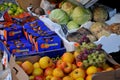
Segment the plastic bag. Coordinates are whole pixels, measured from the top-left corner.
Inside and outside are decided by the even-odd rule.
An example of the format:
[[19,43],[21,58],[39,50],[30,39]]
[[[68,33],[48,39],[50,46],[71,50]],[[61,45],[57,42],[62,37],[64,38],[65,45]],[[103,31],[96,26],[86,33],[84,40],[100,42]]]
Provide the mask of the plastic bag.
[[48,15],[52,9],[53,10],[55,8],[56,4],[52,4],[47,0],[42,0],[40,6],[40,7],[44,9],[46,15]]

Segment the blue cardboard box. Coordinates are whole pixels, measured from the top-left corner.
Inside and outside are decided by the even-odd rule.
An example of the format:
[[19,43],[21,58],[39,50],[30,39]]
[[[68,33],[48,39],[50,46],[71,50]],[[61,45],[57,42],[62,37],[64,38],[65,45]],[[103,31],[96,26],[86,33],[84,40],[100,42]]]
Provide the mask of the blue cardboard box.
[[34,20],[36,21],[25,23],[27,24],[24,24],[23,28],[26,29],[31,29],[35,31],[42,30],[44,31],[51,30],[44,24],[45,23],[40,20]]
[[62,47],[61,46],[62,42],[61,44],[62,41],[59,36],[55,35],[51,36],[46,37],[48,36],[45,37],[39,37],[36,42],[35,45],[36,52],[37,51],[39,52],[44,51],[57,49]]
[[5,37],[4,38],[6,41],[19,38],[23,36],[24,36],[23,31],[23,30],[22,26],[16,24],[12,24],[14,25],[11,25],[11,27],[5,27],[2,31],[3,34],[0,35]]
[[33,44],[28,43],[30,42],[28,41],[24,38],[22,38],[18,39],[9,41],[7,41],[7,47],[11,54],[12,52],[12,54],[24,52],[33,51],[34,49],[32,45]]

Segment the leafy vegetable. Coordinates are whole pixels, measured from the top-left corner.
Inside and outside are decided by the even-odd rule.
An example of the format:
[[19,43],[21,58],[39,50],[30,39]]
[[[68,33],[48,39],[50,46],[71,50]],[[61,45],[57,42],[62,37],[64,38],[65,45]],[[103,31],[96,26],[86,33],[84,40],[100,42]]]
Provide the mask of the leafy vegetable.
[[67,24],[70,18],[69,17],[66,12],[61,9],[54,9],[54,11],[53,9],[49,15],[49,18],[54,22],[55,22],[59,24]]

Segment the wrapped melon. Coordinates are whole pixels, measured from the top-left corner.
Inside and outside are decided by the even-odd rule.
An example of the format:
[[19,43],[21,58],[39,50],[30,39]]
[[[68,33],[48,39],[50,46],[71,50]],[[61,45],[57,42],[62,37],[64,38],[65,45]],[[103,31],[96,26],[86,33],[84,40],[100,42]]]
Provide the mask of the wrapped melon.
[[77,8],[76,6],[71,15],[72,20],[76,22],[77,24],[81,25],[90,20],[91,20],[92,16],[91,11],[90,10],[85,8],[81,6],[77,6]]
[[54,22],[60,24],[67,24],[70,18],[69,17],[66,12],[61,9],[54,9],[54,11],[53,9],[49,15],[49,18]]

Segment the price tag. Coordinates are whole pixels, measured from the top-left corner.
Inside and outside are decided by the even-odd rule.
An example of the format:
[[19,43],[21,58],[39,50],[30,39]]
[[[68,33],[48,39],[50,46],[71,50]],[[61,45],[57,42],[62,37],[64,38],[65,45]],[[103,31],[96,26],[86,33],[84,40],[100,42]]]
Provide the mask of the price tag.
[[63,32],[66,36],[68,33],[68,29],[66,25],[64,24],[62,24],[61,27],[63,31]]

